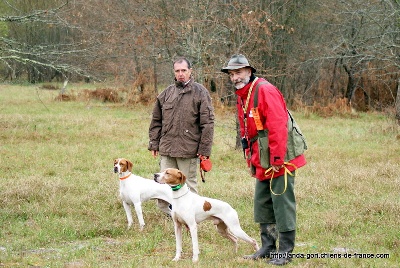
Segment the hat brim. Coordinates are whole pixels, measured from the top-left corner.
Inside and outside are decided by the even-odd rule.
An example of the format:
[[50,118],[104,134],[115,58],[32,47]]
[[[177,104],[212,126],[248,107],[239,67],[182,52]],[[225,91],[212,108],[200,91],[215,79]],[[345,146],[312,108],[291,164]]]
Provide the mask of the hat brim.
[[254,73],[256,72],[256,69],[251,66],[228,66],[226,67],[222,69],[221,68],[221,72],[227,73],[228,75],[229,70],[234,70],[249,67],[247,68],[251,68],[253,74]]

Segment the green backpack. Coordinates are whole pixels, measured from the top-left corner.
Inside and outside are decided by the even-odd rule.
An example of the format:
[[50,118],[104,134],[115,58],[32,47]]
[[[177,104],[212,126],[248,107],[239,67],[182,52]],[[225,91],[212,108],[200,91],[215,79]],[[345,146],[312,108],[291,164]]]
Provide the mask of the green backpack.
[[[299,126],[296,122],[292,114],[287,109],[288,115],[288,120],[287,125],[288,131],[287,150],[284,162],[288,162],[298,156],[304,153],[308,148],[306,142],[305,138],[301,131]],[[259,155],[260,159],[260,163],[263,168],[267,169],[271,167],[270,160],[270,152],[268,138],[268,128],[263,130],[258,130],[258,134],[257,136]],[[258,92],[260,84],[266,84],[269,82],[261,82],[255,87],[254,104],[254,108],[257,108],[258,104]]]

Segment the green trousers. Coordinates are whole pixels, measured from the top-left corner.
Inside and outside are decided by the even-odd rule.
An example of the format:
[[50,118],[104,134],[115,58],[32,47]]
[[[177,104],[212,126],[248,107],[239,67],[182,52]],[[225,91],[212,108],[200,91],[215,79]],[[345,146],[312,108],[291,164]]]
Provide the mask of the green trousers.
[[260,181],[256,179],[254,199],[254,218],[255,222],[260,223],[276,224],[277,232],[286,232],[296,230],[296,202],[294,192],[294,180],[295,172],[292,172],[293,176],[287,173],[287,185],[285,191],[285,177],[282,176],[272,179],[272,193],[270,189],[271,180]]

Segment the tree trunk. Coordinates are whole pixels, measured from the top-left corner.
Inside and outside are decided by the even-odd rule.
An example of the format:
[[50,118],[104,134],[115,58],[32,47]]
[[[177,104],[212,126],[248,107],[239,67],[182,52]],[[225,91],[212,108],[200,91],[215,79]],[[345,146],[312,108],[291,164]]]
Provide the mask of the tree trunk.
[[331,82],[330,86],[330,90],[334,98],[335,96],[336,98],[337,93],[335,89],[335,83],[337,83],[337,70],[339,62],[339,59],[336,59],[334,65],[333,69],[333,73]]
[[399,125],[400,125],[400,78],[398,78],[397,85],[397,91],[395,107],[395,118],[396,118]]
[[236,149],[242,149],[241,139],[240,126],[237,114],[237,111],[236,113],[236,121],[235,119],[236,125]]
[[347,99],[348,103],[351,103],[351,100],[354,94],[357,84],[356,79],[354,75],[354,70],[353,72],[352,68],[348,68],[345,64],[344,67],[344,68],[346,72],[348,75],[348,79],[347,90],[345,96]]
[[153,60],[153,71],[154,87],[154,92],[156,97],[158,94],[158,90],[157,86],[158,84],[157,67],[157,60],[155,57]]

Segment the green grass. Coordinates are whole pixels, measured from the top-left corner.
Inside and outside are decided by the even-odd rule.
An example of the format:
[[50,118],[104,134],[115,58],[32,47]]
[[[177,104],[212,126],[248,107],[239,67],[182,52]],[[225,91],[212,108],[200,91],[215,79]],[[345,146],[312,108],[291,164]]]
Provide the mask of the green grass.
[[[163,215],[152,200],[144,204],[145,231],[139,232],[135,213],[133,229],[128,230],[124,211],[118,197],[118,178],[112,171],[113,158],[126,157],[133,161],[135,174],[149,178],[159,169],[158,160],[152,158],[147,148],[151,107],[137,104],[127,105],[103,103],[92,101],[61,102],[54,100],[59,92],[39,89],[33,86],[0,85],[0,267],[192,267],[190,236],[184,233],[183,259],[176,263],[171,261],[175,253],[175,244],[172,221]],[[352,118],[325,118],[294,113],[307,138],[309,149],[306,153],[308,164],[297,172],[296,189],[298,204],[298,224],[295,254],[342,253],[342,258],[297,258],[287,267],[398,267],[400,247],[400,129],[392,120],[381,114],[361,114]],[[259,228],[253,221],[253,194],[254,180],[249,176],[241,150],[235,150],[235,112],[231,109],[217,108],[214,145],[212,154],[213,170],[206,174],[206,183],[200,183],[200,194],[228,201],[237,210],[244,230],[259,241]],[[240,257],[253,251],[248,244],[240,242],[238,253],[234,252],[230,242],[220,237],[210,222],[204,222],[199,227],[200,262],[195,267],[266,267],[264,262],[245,261]],[[390,259],[343,258],[346,253],[389,253]],[[79,92],[77,84],[68,86]]]

